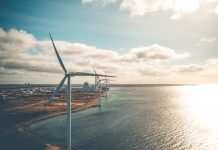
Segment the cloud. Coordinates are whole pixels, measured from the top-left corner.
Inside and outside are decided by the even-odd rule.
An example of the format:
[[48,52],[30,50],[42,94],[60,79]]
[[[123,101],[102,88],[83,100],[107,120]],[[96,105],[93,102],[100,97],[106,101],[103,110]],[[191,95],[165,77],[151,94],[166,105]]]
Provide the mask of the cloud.
[[216,37],[205,37],[207,38],[203,38],[198,41],[197,46],[201,46],[202,44],[206,44],[211,43],[215,41],[216,41]]
[[124,0],[121,2],[120,9],[122,10],[126,10],[130,11],[130,16],[132,17],[139,16],[144,16],[145,14],[157,11],[160,9],[169,9],[171,7],[172,3],[171,1],[152,0]]
[[[207,60],[204,63],[200,64],[195,64],[179,65],[175,65],[170,68],[170,69],[172,73],[185,74],[191,74],[193,76],[197,75],[212,76],[217,76],[218,74],[218,58],[211,58]],[[195,77],[198,78],[198,76]]]
[[[115,82],[122,83],[131,83],[142,82],[140,79],[146,82],[151,82],[151,80],[145,79],[144,76],[148,76],[153,82],[159,81],[154,79],[154,77],[159,78],[165,76],[168,81],[172,79],[169,77],[173,74],[181,74],[202,72],[212,74],[217,72],[212,71],[218,67],[218,59],[209,59],[202,65],[195,64],[166,66],[166,63],[174,64],[177,60],[184,59],[191,56],[188,52],[178,53],[174,50],[167,47],[156,44],[148,46],[144,46],[133,48],[127,51],[120,52],[113,50],[101,49],[94,46],[86,45],[86,44],[55,40],[55,44],[59,52],[68,71],[80,71],[93,72],[92,67],[93,65],[99,73],[116,74],[118,77]],[[50,82],[55,83],[60,81],[58,79],[62,77],[63,72],[57,60],[50,40],[38,40],[33,35],[22,30],[12,29],[6,31],[0,28],[0,72],[1,76],[0,81],[1,83],[16,82],[27,82],[44,83]],[[83,79],[79,79],[75,81],[77,83]]]
[[218,65],[218,59],[216,58],[211,58],[207,60],[207,64],[212,65],[213,66]]
[[145,65],[147,66],[139,67],[137,68],[139,73],[141,73],[141,75],[146,76],[163,76],[171,74],[171,70],[166,68],[161,67],[163,66],[157,65]]
[[[129,51],[123,54],[119,53],[116,51],[96,48],[95,46],[90,46],[85,44],[79,43],[73,43],[65,41],[55,41],[56,46],[59,52],[68,65],[69,64],[73,63],[83,67],[89,65],[97,65],[101,63],[101,68],[111,66],[117,66],[116,63],[122,63],[120,64],[143,62],[145,63],[155,61],[159,62],[168,60],[181,59],[188,57],[190,54],[186,52],[181,54],[176,53],[174,50],[155,44],[154,45],[130,49]],[[57,67],[52,45],[50,40],[45,40],[41,41],[37,40],[34,36],[22,30],[11,29],[7,32],[1,29],[1,33],[0,44],[1,42],[0,51],[1,65],[5,68],[15,69],[19,69],[47,72],[57,72],[56,66]],[[52,54],[54,57],[51,57]]]
[[217,39],[214,37],[210,37],[212,38],[203,38],[198,41],[201,42],[205,42],[209,43],[215,41]]
[[218,14],[218,6],[216,6],[215,10],[214,8],[214,13],[217,14]]
[[199,42],[208,42],[209,43],[215,41],[217,39],[214,37],[210,38],[204,38],[199,40]]
[[191,64],[187,65],[173,66],[172,69],[173,71],[179,73],[187,73],[200,72],[205,70],[205,66],[203,65],[194,64]]
[[150,46],[144,47],[135,48],[131,49],[126,55],[125,54],[122,60],[133,61],[145,61],[143,62],[152,61],[161,61],[177,59],[182,59],[190,56],[191,55],[187,52],[180,54],[177,53],[173,50],[169,48],[161,46],[157,44],[155,44]]
[[175,13],[169,18],[173,20],[177,20],[181,18],[182,18],[182,13],[176,12],[178,13]]
[[81,0],[82,3],[85,4],[95,3],[100,4],[103,6],[106,6],[107,4],[116,2],[116,0]]
[[22,30],[18,31],[18,30],[12,28],[7,32],[0,28],[0,37],[1,43],[0,48],[1,50],[5,50],[10,49],[10,51],[17,51],[26,49],[31,48],[35,45],[36,39],[32,36],[34,35],[29,34],[26,32]]
[[179,19],[184,15],[190,13],[192,13],[200,9],[206,5],[207,5],[211,4],[212,6],[215,2],[217,6],[217,4],[216,1],[196,0],[123,0],[120,7],[121,10],[126,10],[130,11],[130,16],[133,17],[140,17],[146,15],[146,14],[156,12],[161,10],[162,11],[169,11],[173,12],[173,15],[169,18],[175,20]]
[[[183,16],[187,14],[193,13],[199,10],[201,11],[210,12],[211,9],[214,10],[213,13],[218,14],[218,1],[216,0],[122,0],[120,4],[120,10],[126,10],[130,12],[130,17],[141,17],[147,14],[156,12],[161,11],[166,11],[171,12],[174,14],[169,18],[173,20],[177,20],[179,19]],[[109,3],[117,1],[115,0],[104,0],[102,1],[98,0],[82,0],[82,3],[97,3],[95,2],[101,3],[105,5]]]

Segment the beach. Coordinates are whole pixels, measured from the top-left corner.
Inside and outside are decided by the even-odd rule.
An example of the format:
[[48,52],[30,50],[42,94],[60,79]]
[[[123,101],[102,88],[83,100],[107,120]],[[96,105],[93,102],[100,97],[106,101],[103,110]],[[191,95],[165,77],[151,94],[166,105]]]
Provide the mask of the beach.
[[[23,106],[28,105],[32,103],[37,103],[46,101],[46,99],[41,99],[27,100],[23,101],[14,99],[7,103],[4,109],[1,109],[0,116],[1,123],[0,132],[1,130],[0,143],[3,138],[12,135],[10,134],[18,133],[20,134],[25,133],[25,128],[34,123],[43,120],[53,117],[66,114],[66,101],[56,101],[50,104],[45,107],[45,106],[41,104],[23,108],[24,109],[16,109]],[[94,107],[99,105],[99,100],[103,95],[104,97],[104,92],[100,92],[102,93],[73,93],[71,104],[72,109],[72,113],[90,108],[90,107]],[[44,149],[50,150],[63,149],[59,146],[46,143],[44,143]]]

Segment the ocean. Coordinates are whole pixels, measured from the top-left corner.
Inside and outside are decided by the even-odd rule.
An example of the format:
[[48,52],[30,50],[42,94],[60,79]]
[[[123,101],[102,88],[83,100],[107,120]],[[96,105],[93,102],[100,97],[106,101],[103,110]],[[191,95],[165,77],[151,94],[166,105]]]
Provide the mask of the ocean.
[[[187,149],[194,150],[214,150],[218,149],[218,85],[183,85],[179,86],[159,86],[137,87],[111,87],[108,93],[108,98],[102,98],[101,107],[94,107],[83,111],[77,112],[72,114],[72,149],[83,150],[181,150]],[[42,143],[57,144],[66,147],[66,115],[63,115],[34,123],[27,128],[24,134],[11,135],[12,143],[15,142],[9,146],[5,143],[5,150],[15,147],[16,143],[20,146],[15,149],[29,150],[32,145],[32,149],[42,149]]]

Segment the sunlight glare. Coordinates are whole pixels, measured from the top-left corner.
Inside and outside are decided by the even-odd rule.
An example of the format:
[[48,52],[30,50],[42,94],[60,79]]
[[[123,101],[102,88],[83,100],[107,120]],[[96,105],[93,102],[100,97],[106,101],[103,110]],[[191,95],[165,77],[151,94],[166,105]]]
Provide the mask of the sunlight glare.
[[218,119],[216,119],[218,115],[218,85],[197,85],[199,86],[191,87],[187,88],[184,93],[183,98],[185,105],[187,108],[188,112],[187,112],[189,116],[195,119],[195,120],[205,127],[209,129],[213,129],[218,127]]
[[[191,141],[194,143],[196,142],[198,146],[204,149],[218,149],[217,140],[218,142],[217,136],[218,138],[218,85],[197,85],[195,86],[187,86],[181,87],[179,91],[182,93],[181,97],[177,99],[179,103],[183,106],[183,111],[182,109],[181,114],[185,116],[185,120],[184,120],[188,126],[189,130],[187,132]],[[192,123],[191,127],[188,125]]]

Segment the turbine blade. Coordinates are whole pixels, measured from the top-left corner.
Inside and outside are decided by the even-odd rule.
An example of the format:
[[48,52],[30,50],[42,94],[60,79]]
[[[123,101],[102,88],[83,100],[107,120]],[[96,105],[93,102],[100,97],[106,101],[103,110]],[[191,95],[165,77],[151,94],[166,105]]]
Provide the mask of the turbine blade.
[[51,40],[56,54],[59,62],[61,66],[65,73],[67,73],[67,71],[65,67],[59,54],[57,50],[52,37],[50,33],[49,32],[50,38]]
[[58,93],[60,89],[63,85],[67,77],[68,76],[64,76],[64,77],[60,83],[57,87],[53,94],[51,96],[46,103],[47,104],[51,103],[53,101],[53,97]]
[[101,81],[102,80],[98,80],[97,84],[95,85],[98,85]]
[[92,73],[78,72],[71,72],[69,73],[68,74],[68,75],[73,76],[97,76],[110,77],[115,77],[117,76],[105,75]]
[[[94,68],[93,66],[93,69],[95,73],[96,75],[97,73]],[[99,76],[96,77],[99,79]]]

